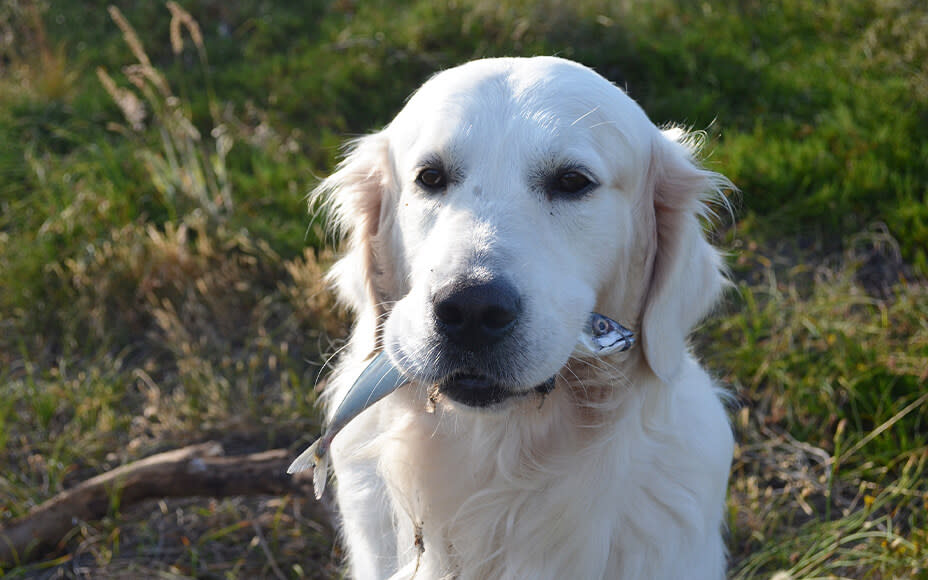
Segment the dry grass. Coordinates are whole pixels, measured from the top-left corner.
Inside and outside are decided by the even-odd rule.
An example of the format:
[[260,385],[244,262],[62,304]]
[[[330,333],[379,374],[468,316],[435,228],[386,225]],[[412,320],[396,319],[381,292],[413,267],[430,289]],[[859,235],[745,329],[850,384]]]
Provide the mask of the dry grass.
[[80,73],[68,64],[67,47],[63,44],[53,45],[48,37],[43,19],[44,3],[39,0],[9,0],[0,7],[0,71],[12,76],[20,82],[20,90],[26,91],[43,100],[67,99],[73,92],[74,85]]
[[[321,273],[331,259],[327,252],[308,249],[299,256],[285,260],[262,239],[228,224],[235,206],[224,160],[239,136],[246,147],[260,137],[269,146],[282,146],[272,131],[258,132],[238,120],[229,129],[219,118],[219,106],[211,107],[213,127],[205,137],[196,128],[189,104],[176,96],[165,76],[153,66],[134,30],[115,7],[110,10],[138,62],[125,70],[126,87],[101,68],[97,75],[125,118],[126,125],[110,126],[131,143],[149,181],[171,211],[162,223],[141,219],[113,228],[75,252],[44,264],[42,275],[61,298],[45,319],[20,309],[5,323],[11,337],[28,337],[19,344],[4,338],[0,427],[3,473],[0,477],[0,521],[24,514],[31,505],[90,475],[162,449],[214,436],[235,453],[300,444],[318,430],[313,386],[325,357],[348,324],[324,287]],[[0,576],[21,577],[137,578],[142,577],[333,577],[332,540],[328,527],[301,514],[308,498],[162,501],[121,509],[117,504],[101,522],[79,522],[61,545],[64,555],[41,563],[0,570]],[[81,190],[72,203],[41,224],[40,236],[66,236],[108,209],[112,193],[77,184]],[[177,5],[171,4],[174,49],[183,48],[182,30],[189,34],[207,65],[196,23]],[[45,158],[35,158],[35,170],[41,175],[55,174]],[[51,320],[56,332],[32,331]]]

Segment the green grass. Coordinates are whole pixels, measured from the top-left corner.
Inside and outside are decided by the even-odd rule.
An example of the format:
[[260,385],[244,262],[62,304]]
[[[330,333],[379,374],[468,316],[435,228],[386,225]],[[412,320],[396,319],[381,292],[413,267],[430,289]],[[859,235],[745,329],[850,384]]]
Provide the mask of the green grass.
[[[928,9],[911,0],[654,2],[631,4],[591,0],[414,2],[183,2],[193,19],[174,9],[175,43],[171,42],[172,11],[158,3],[117,3],[134,33],[116,23],[106,3],[23,0],[0,6],[0,524],[85,477],[165,448],[233,432],[257,449],[294,444],[318,428],[312,388],[326,354],[335,350],[348,325],[319,281],[334,248],[306,213],[305,195],[333,166],[343,140],[386,124],[412,90],[437,70],[483,56],[557,54],[585,62],[627,89],[658,123],[681,122],[710,133],[707,163],[740,186],[738,225],[721,233],[720,242],[729,252],[738,291],[693,340],[709,366],[736,392],[732,415],[739,441],[730,497],[730,545],[734,578],[766,578],[780,569],[796,577],[911,578],[926,577],[928,413],[928,286]],[[63,546],[63,559],[0,569],[12,577],[73,573],[88,565],[97,575],[244,576],[334,577],[330,538],[300,514],[303,499],[168,502],[114,511],[102,521],[80,523]]]

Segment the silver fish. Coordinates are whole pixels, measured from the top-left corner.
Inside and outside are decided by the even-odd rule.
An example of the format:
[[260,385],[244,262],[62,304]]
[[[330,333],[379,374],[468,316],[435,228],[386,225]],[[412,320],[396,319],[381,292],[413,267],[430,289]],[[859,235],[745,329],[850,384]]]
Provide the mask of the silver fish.
[[[316,499],[320,499],[325,488],[328,469],[328,453],[332,440],[345,426],[362,412],[408,382],[404,375],[390,360],[385,352],[380,352],[362,372],[338,407],[324,434],[298,456],[288,468],[287,473],[292,474],[314,467],[313,480]],[[634,333],[609,317],[593,312],[579,335],[574,354],[600,356],[628,350],[635,342]]]

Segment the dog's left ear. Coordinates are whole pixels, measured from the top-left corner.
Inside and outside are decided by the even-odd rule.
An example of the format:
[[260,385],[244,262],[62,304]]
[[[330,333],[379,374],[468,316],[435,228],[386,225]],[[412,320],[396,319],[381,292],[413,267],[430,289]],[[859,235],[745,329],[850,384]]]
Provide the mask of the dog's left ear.
[[702,220],[709,211],[705,202],[711,196],[721,196],[721,191],[734,187],[723,175],[699,168],[693,160],[695,147],[691,145],[685,132],[672,128],[657,136],[653,145],[645,199],[653,202],[653,267],[643,314],[641,338],[646,360],[655,374],[665,382],[670,381],[679,370],[686,348],[686,338],[691,330],[708,312],[717,299],[727,281],[721,257],[704,236]]
[[335,287],[339,299],[360,314],[371,308],[379,312],[387,300],[395,299],[397,281],[395,269],[387,266],[398,262],[392,254],[395,250],[394,204],[397,191],[387,137],[383,131],[362,137],[351,144],[347,155],[335,172],[321,183],[311,196],[314,201],[329,206],[329,218],[339,232],[347,238],[347,250],[340,260],[331,268],[328,277]]

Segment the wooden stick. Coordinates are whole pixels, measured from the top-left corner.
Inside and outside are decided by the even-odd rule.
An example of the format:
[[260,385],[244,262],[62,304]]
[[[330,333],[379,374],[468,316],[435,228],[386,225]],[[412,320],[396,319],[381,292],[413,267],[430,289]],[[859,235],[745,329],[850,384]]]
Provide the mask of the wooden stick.
[[[79,521],[96,520],[104,516],[115,506],[121,507],[150,498],[161,497],[189,497],[194,496],[221,497],[245,495],[284,495],[290,493],[311,494],[312,470],[292,476],[285,472],[292,458],[290,452],[282,449],[241,456],[222,457],[223,449],[218,442],[208,442],[158,454],[120,467],[92,478],[60,493],[34,508],[26,515],[0,527],[0,565],[22,564],[38,557],[49,548],[53,548]],[[326,523],[328,519],[320,507],[319,520]]]

